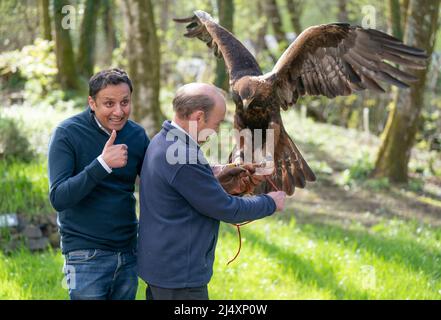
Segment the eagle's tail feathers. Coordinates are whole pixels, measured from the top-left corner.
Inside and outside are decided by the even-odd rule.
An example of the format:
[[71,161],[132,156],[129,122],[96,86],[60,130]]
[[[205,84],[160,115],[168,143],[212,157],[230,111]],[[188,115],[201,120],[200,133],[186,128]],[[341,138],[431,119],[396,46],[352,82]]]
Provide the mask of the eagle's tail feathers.
[[[281,190],[285,191],[288,195],[292,195],[295,191],[295,187],[304,188],[307,181],[311,182],[317,180],[315,175],[305,160],[297,147],[287,133],[282,128],[279,140],[276,146],[274,158],[275,166],[275,170],[271,178],[277,187]],[[273,190],[269,190],[272,186],[267,185],[266,191],[275,191]]]

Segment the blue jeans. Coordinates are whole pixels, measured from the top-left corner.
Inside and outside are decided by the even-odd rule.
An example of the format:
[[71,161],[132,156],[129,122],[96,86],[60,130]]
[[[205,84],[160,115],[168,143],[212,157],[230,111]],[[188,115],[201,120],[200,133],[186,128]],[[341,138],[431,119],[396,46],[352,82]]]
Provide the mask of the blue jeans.
[[97,249],[91,249],[89,250],[78,250],[69,252],[65,256],[64,272],[69,290],[69,295],[71,300],[135,300],[138,284],[138,279],[136,269],[136,250],[127,253],[108,251]]

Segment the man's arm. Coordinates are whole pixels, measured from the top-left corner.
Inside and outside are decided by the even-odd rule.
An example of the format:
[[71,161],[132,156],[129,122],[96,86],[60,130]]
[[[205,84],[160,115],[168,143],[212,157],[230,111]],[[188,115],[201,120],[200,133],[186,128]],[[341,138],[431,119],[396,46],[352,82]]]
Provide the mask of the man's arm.
[[200,213],[218,220],[231,223],[238,223],[250,220],[256,220],[270,215],[276,211],[276,205],[273,199],[267,195],[262,195],[250,197],[237,197],[227,194],[209,169],[200,165],[183,165],[177,172],[171,182],[171,185]]
[[53,207],[58,211],[62,211],[75,205],[91,192],[96,185],[109,174],[97,159],[95,159],[79,173],[74,176],[75,157],[74,156],[74,148],[68,138],[65,128],[58,127],[54,133],[49,146],[48,165],[50,188],[50,200]]

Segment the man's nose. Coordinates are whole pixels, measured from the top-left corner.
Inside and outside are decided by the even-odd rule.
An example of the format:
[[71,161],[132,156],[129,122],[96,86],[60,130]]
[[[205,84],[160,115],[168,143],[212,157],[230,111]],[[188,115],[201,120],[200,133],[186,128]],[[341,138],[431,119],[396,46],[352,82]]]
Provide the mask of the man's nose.
[[113,115],[118,116],[123,116],[124,114],[124,112],[122,106],[119,104],[117,104],[113,112]]

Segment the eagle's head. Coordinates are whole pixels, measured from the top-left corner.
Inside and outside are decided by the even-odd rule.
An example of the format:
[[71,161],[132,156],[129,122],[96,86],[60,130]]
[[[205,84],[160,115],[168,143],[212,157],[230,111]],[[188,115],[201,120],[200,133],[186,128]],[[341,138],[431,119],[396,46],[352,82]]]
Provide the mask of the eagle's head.
[[255,107],[263,107],[263,105],[256,105],[265,101],[268,94],[271,90],[266,90],[268,85],[265,80],[255,76],[247,76],[238,80],[235,86],[237,92],[240,99],[242,103],[243,110],[246,111],[250,108]]

